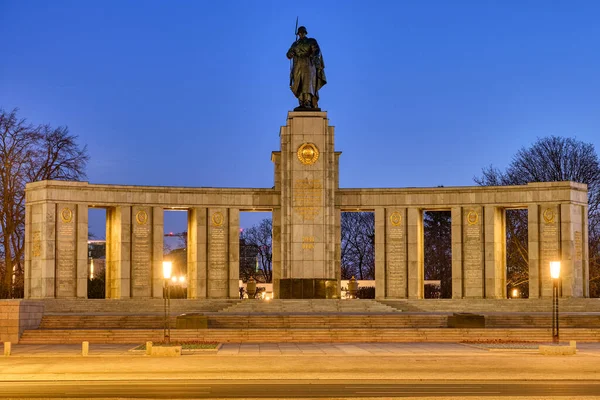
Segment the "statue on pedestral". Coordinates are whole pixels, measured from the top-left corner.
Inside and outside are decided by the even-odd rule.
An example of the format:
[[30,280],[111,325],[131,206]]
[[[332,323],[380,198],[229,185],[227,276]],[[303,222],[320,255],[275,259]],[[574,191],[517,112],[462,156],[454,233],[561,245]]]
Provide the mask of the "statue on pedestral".
[[287,53],[287,59],[293,59],[293,65],[290,74],[290,88],[299,102],[299,107],[295,108],[295,111],[310,111],[308,110],[321,111],[318,107],[319,94],[318,93],[319,89],[327,83],[324,71],[324,64],[322,55],[317,41],[313,38],[306,37],[307,33],[306,27],[302,26],[298,28],[297,33],[300,37],[292,45]]

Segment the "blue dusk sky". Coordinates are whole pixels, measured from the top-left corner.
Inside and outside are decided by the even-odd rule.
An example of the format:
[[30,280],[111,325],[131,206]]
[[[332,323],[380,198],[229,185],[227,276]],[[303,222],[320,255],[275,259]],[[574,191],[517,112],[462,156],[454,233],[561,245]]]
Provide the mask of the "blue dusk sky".
[[[87,171],[90,183],[173,186],[246,187],[273,187],[272,151],[279,149],[279,129],[297,103],[288,86],[290,64],[284,55],[293,41],[296,16],[322,47],[328,83],[321,91],[320,105],[336,128],[336,149],[343,152],[340,162],[340,187],[403,187],[470,186],[483,167],[491,164],[504,170],[517,150],[547,135],[571,136],[600,148],[600,1],[560,1],[536,0],[338,1],[62,1],[0,0],[0,107],[8,111],[18,106],[21,116],[36,124],[66,125],[88,147],[91,158]],[[166,229],[183,230],[181,220],[169,219]]]

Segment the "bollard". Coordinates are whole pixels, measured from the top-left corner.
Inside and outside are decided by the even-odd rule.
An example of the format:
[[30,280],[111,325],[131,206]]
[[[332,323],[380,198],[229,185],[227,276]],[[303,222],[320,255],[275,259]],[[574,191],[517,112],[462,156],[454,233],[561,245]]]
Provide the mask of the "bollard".
[[4,342],[4,356],[10,356],[11,354],[11,342]]
[[89,352],[89,343],[88,341],[84,341],[83,343],[82,341],[82,356],[88,356]]
[[147,341],[146,344],[146,355],[151,355],[152,351],[153,342],[151,341]]

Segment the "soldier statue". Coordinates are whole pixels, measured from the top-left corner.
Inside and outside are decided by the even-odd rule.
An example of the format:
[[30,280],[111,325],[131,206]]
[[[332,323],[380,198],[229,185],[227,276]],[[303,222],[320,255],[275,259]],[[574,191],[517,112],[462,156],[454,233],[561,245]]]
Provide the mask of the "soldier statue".
[[296,30],[299,37],[291,46],[287,53],[287,59],[293,59],[293,64],[290,74],[290,88],[299,102],[299,106],[293,110],[297,111],[321,111],[318,107],[319,93],[319,89],[327,83],[324,71],[324,64],[322,55],[317,41],[313,38],[308,38],[306,29],[303,25]]

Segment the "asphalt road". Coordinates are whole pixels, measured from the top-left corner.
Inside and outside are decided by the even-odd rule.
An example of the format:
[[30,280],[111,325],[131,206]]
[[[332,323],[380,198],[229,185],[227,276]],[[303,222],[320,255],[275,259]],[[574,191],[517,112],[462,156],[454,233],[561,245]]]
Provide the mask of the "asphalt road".
[[362,381],[358,383],[335,383],[311,380],[290,382],[274,381],[249,382],[245,380],[209,381],[187,380],[119,380],[85,381],[69,380],[65,381],[3,381],[0,398],[108,398],[112,397],[127,398],[171,399],[202,398],[273,398],[296,397],[308,398],[357,397],[442,397],[453,396],[479,398],[486,396],[502,397],[527,396],[543,396],[547,397],[562,396],[574,397],[579,396],[600,396],[600,381],[579,381],[535,382],[516,381],[486,382],[466,381],[462,382],[426,381],[412,383],[388,381]]

